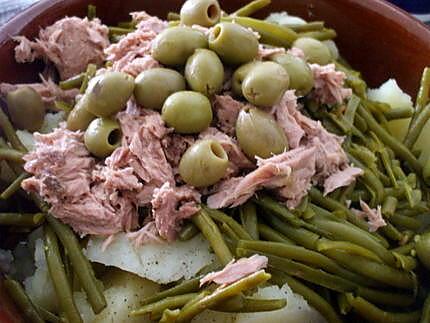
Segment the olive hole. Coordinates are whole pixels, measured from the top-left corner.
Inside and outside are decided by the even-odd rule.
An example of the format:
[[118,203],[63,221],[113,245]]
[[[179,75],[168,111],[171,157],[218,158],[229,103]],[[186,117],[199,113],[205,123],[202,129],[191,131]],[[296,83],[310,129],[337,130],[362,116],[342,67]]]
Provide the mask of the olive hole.
[[213,4],[211,5],[207,8],[207,14],[209,18],[213,20],[213,19],[217,19],[218,15],[218,9],[216,5]]
[[217,157],[221,159],[226,159],[227,157],[226,153],[222,147],[219,143],[213,142],[210,147],[213,154]]
[[119,144],[121,139],[121,131],[118,129],[114,129],[114,130],[110,132],[108,138],[108,142],[111,146],[115,146]]
[[221,26],[215,26],[213,29],[211,34],[210,35],[211,40],[213,41],[217,39],[221,33]]

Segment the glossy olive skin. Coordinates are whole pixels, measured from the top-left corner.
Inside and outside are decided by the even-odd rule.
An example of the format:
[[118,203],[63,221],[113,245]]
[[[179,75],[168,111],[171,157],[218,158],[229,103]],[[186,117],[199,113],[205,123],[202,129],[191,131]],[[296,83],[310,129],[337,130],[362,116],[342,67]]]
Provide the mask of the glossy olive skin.
[[257,65],[247,74],[242,83],[242,92],[244,97],[251,103],[257,106],[266,107],[270,107],[278,103],[289,86],[289,76],[285,69],[280,65],[274,62],[266,61]]
[[185,80],[183,76],[175,70],[164,68],[154,68],[142,72],[136,77],[135,82],[134,95],[137,103],[147,109],[160,110],[168,96],[176,92],[185,90],[186,86]]
[[106,72],[106,73],[99,75],[90,80],[88,87],[85,93],[88,98],[87,110],[91,113],[99,117],[108,117],[117,113],[124,107],[133,93],[134,87],[134,79],[128,74],[121,72]]
[[332,56],[329,48],[320,41],[312,38],[304,37],[305,38],[300,38],[295,41],[292,46],[300,49],[304,52],[306,60],[310,63],[314,63],[318,64],[323,65],[329,64],[332,60]]
[[182,134],[189,134],[198,133],[206,129],[211,123],[213,117],[210,100],[201,93],[190,91],[181,91],[173,94],[166,99],[162,109],[162,118],[168,126],[174,128],[175,131]]
[[256,108],[251,108],[249,109],[245,109],[240,112],[236,124],[236,136],[240,147],[248,157],[253,159],[257,156],[263,158],[269,158],[274,154],[278,154],[288,149],[288,142],[283,130],[279,126],[273,117],[268,113]]
[[252,61],[250,62],[242,65],[236,69],[232,76],[232,90],[235,95],[239,96],[243,96],[242,91],[242,83],[244,79],[248,74],[257,64],[262,63],[259,61]]
[[43,124],[45,113],[44,104],[40,95],[33,88],[25,86],[17,89],[8,93],[6,97],[10,119],[16,128],[23,129],[33,132],[39,130]]
[[187,0],[183,5],[180,11],[180,20],[182,24],[191,26],[195,24],[200,25],[206,27],[210,27],[214,25],[219,22],[221,15],[221,9],[219,4],[217,0]]
[[116,148],[120,146],[121,142],[121,133],[120,126],[117,121],[109,118],[97,118],[92,121],[85,132],[84,137],[84,141],[85,145],[90,153],[97,157],[102,158],[109,156]]
[[194,91],[199,92],[207,96],[211,96],[217,93],[222,89],[224,78],[224,68],[221,61],[215,52],[207,49],[197,49],[188,59],[185,68],[185,77],[190,88]]
[[243,64],[253,60],[258,55],[258,40],[253,32],[235,23],[223,22],[213,27],[209,35],[209,48],[218,54],[223,62],[228,64],[235,65]]
[[73,109],[69,114],[67,120],[67,127],[69,130],[76,131],[78,130],[85,131],[92,120],[93,120],[97,117],[91,113],[87,111],[88,101],[88,96],[84,95],[80,99],[75,105]]
[[429,270],[430,270],[430,232],[428,232],[421,235],[420,235],[416,242],[415,247],[418,257],[422,264]]
[[152,43],[151,53],[154,59],[160,62],[161,64],[169,66],[177,66],[184,65],[189,56],[191,56],[197,48],[208,48],[208,42],[206,36],[201,32],[190,27],[182,26],[178,26],[176,27],[168,28],[159,33]]
[[212,185],[219,181],[225,174],[229,165],[229,161],[226,153],[218,141],[214,140],[200,140],[193,144],[184,154],[181,159],[179,166],[179,173],[183,180],[189,185],[196,187],[204,187]]
[[313,89],[314,83],[313,74],[308,64],[303,60],[295,56],[288,53],[278,53],[280,54],[275,54],[270,57],[270,60],[275,62],[281,65],[288,73],[290,82],[289,87],[296,90],[296,94],[302,96],[306,95]]

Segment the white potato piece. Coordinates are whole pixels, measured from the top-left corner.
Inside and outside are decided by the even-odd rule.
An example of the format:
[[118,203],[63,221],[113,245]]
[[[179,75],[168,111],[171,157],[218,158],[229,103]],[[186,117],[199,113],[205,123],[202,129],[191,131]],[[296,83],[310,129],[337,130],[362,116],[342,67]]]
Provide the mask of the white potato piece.
[[108,266],[113,266],[162,284],[174,282],[182,278],[187,279],[191,278],[201,269],[215,260],[214,254],[209,251],[209,244],[200,234],[196,236],[188,241],[176,241],[172,243],[156,244],[146,244],[136,249],[126,235],[122,233],[115,236],[114,240],[105,251],[101,250],[105,239],[97,237],[91,237],[89,241],[85,252],[90,261],[101,263]]
[[192,323],[204,323],[208,322],[213,323],[222,323],[226,322],[231,323],[307,323],[325,323],[326,321],[316,310],[309,306],[302,296],[294,293],[286,283],[281,289],[277,286],[270,286],[257,289],[259,290],[251,297],[258,299],[280,299],[284,298],[287,300],[287,304],[284,308],[277,311],[254,313],[249,313],[231,314],[212,311],[208,310],[195,317],[192,321]]
[[306,24],[305,20],[299,17],[290,15],[287,12],[283,11],[285,12],[281,12],[271,13],[266,19],[266,21],[279,24],[282,25],[301,25]]

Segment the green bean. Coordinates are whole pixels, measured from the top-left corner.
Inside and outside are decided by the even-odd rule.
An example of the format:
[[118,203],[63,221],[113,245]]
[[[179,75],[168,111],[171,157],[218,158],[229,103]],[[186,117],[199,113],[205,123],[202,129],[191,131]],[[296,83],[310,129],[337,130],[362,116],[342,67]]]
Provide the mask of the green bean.
[[[167,16],[167,20],[170,21],[176,21],[180,20],[180,14],[175,12],[168,12]],[[129,28],[131,27],[129,23],[127,24],[121,24],[123,25],[118,24],[119,27],[125,28]]]
[[269,266],[292,276],[294,276],[310,282],[338,292],[349,292],[355,290],[355,284],[343,278],[325,272],[286,258],[279,257],[271,254],[264,253],[251,249],[237,248],[237,254],[242,257],[249,257],[257,253],[266,256],[269,260]]
[[324,239],[325,240],[321,239],[318,243],[317,248],[318,251],[335,250],[339,250],[351,255],[357,255],[377,262],[382,263],[382,260],[373,252],[361,246],[352,243],[347,241],[332,241]]
[[412,305],[415,301],[415,297],[412,293],[408,294],[402,293],[396,293],[384,290],[371,289],[366,287],[358,286],[355,292],[357,295],[362,297],[367,300],[381,305],[403,307],[408,307]]
[[109,29],[109,35],[113,36],[120,35],[122,36],[135,31],[134,29],[129,28],[125,28],[110,26]]
[[279,271],[275,271],[272,275],[272,281],[281,286],[287,283],[294,293],[301,295],[308,303],[320,313],[326,319],[328,323],[342,323],[343,321],[338,315],[331,305],[326,300],[316,293],[311,289],[294,278]]
[[225,242],[219,229],[205,210],[201,209],[197,214],[192,217],[192,221],[199,229],[205,237],[209,242],[211,246],[218,258],[221,264],[225,265],[229,263],[233,258],[233,256]]
[[78,310],[75,304],[72,291],[68,282],[60,254],[57,238],[54,231],[47,225],[44,232],[44,246],[46,259],[49,271],[56,293],[61,310],[65,313],[67,320],[72,323],[79,322],[83,322]]
[[227,299],[231,297],[239,294],[247,290],[254,288],[270,279],[271,275],[262,271],[258,271],[232,284],[222,288],[218,288],[210,294],[195,302],[188,306],[184,306],[184,307],[179,313],[176,319],[176,323],[188,322],[195,316],[205,310],[205,309],[213,307],[223,302]]
[[415,242],[410,242],[408,243],[400,246],[396,248],[391,249],[390,251],[400,254],[406,255],[411,253],[415,248]]
[[[225,239],[228,246],[230,250],[233,250],[235,249],[231,247],[235,245],[240,238],[239,237],[229,225],[224,222],[222,222],[219,227],[221,232],[225,235]],[[229,241],[227,240],[228,238],[229,240]]]
[[382,214],[387,217],[391,217],[395,212],[398,204],[398,199],[392,196],[386,196],[386,197],[382,205]]
[[285,307],[287,303],[286,299],[256,299],[243,296],[239,295],[231,298],[220,304],[216,306],[211,308],[211,310],[230,313],[247,313],[264,312],[273,311],[281,309]]
[[275,229],[280,232],[288,238],[292,240],[298,244],[303,246],[308,249],[315,249],[316,244],[320,237],[320,236],[312,232],[305,229],[300,228],[296,228],[292,226],[288,225],[275,216],[270,214],[265,213],[264,215],[268,223]]
[[[352,88],[355,93],[361,98],[366,98],[367,85],[366,84],[361,77],[360,73],[349,68],[337,60],[336,62],[334,62],[336,66],[336,69],[345,73],[347,77],[346,82],[347,85]],[[356,117],[355,121],[358,121],[361,117],[357,116]],[[367,129],[367,126],[365,122],[364,123],[364,124]]]
[[96,74],[97,70],[97,66],[94,64],[88,64],[86,71],[84,74],[84,79],[83,77],[82,83],[80,87],[80,93],[84,94],[88,86],[90,79]]
[[386,225],[380,228],[379,227],[380,232],[381,232],[388,238],[395,241],[400,241],[403,239],[403,235],[399,230],[386,220]]
[[390,110],[384,113],[388,121],[393,120],[407,118],[413,117],[412,116],[415,110],[411,107],[401,107],[399,108],[393,108]]
[[68,90],[76,88],[80,88],[81,85],[84,79],[85,73],[81,73],[79,74],[74,76],[68,79],[59,82],[59,87],[63,90]]
[[143,306],[150,304],[155,303],[166,298],[196,292],[199,290],[200,278],[194,278],[183,282],[173,287],[163,291],[157,293],[151,296],[145,298],[140,301],[140,304]]
[[44,222],[44,214],[42,213],[37,213],[33,214],[27,213],[0,213],[0,225],[5,226],[3,225],[17,226],[32,227],[36,227],[40,225]]
[[320,31],[324,29],[324,22],[322,21],[314,21],[304,24],[284,24],[284,26],[289,28],[293,30],[298,33],[303,32],[316,31]]
[[344,114],[345,119],[349,124],[353,125],[354,123],[355,117],[356,115],[356,111],[361,100],[359,97],[353,94],[349,100]]
[[100,313],[106,306],[106,300],[104,296],[103,291],[99,286],[99,283],[87,258],[83,255],[81,247],[76,237],[70,228],[49,214],[45,217],[49,223],[50,227],[54,230],[68,254],[69,257],[79,281],[87,296],[87,298],[95,314]]
[[426,299],[424,303],[421,316],[420,323],[426,323],[430,322],[430,294],[429,294]]
[[227,224],[240,239],[251,240],[252,240],[252,238],[248,232],[237,222],[231,217],[220,211],[215,209],[210,209],[206,207],[203,207],[207,214],[214,220],[218,222]]
[[410,274],[406,272],[393,268],[387,265],[368,260],[369,259],[359,256],[352,256],[345,252],[338,250],[322,250],[321,252],[325,255],[331,258],[346,268],[352,271],[388,285],[400,288],[409,289],[413,289],[416,282]]
[[30,176],[28,173],[24,172],[23,172],[0,194],[0,199],[5,200],[6,200],[19,190],[21,186],[22,181]]
[[415,156],[412,153],[406,146],[399,142],[384,129],[383,129],[373,117],[365,108],[360,105],[357,110],[357,111],[366,121],[370,130],[374,132],[382,142],[392,149],[396,156],[401,158],[408,163],[411,168],[417,173],[421,173],[422,168]]
[[430,117],[430,104],[427,104],[419,113],[414,121],[413,125],[410,126],[407,134],[404,140],[404,143],[406,147],[411,148],[413,147],[422,131],[422,130],[429,119]]
[[240,8],[230,15],[233,16],[241,16],[245,17],[253,15],[254,13],[267,6],[271,4],[271,0],[255,0],[250,2],[244,6]]
[[321,41],[333,39],[337,36],[337,34],[335,30],[327,28],[322,29],[324,30],[315,31],[301,32],[297,34],[298,38],[302,38],[306,37],[309,38],[313,38]]
[[259,233],[260,237],[268,241],[279,242],[289,245],[296,245],[293,241],[286,237],[284,235],[264,224],[259,223],[258,226]]
[[25,155],[21,152],[14,149],[4,148],[0,148],[0,159],[11,161],[11,162],[22,163],[23,161],[22,157]]
[[42,307],[38,306],[36,306],[36,308],[43,320],[47,322],[54,323],[66,323],[65,320],[47,310]]
[[250,27],[261,36],[260,42],[271,45],[285,47],[290,47],[293,42],[297,39],[297,33],[290,29],[279,25],[256,19],[245,17],[222,17],[221,21],[235,22],[247,28]]
[[9,295],[14,302],[19,308],[22,315],[28,320],[33,323],[43,323],[44,321],[37,310],[37,309],[30,299],[26,294],[23,288],[20,283],[7,276],[4,281],[4,285]]
[[416,231],[422,226],[422,223],[417,219],[416,218],[403,215],[396,213],[390,219],[391,222],[396,226],[402,228],[411,230]]
[[132,310],[129,315],[133,317],[136,316],[140,316],[146,314],[151,314],[151,317],[159,315],[166,309],[174,309],[179,308],[183,306],[198,295],[198,293],[190,293],[186,294],[167,297],[153,303],[145,305],[138,309]]
[[27,150],[18,137],[9,119],[5,113],[1,108],[0,111],[0,128],[2,129],[3,133],[8,141],[9,141],[12,147],[17,150],[23,152],[27,152]]
[[355,117],[354,124],[362,133],[366,133],[368,131],[368,127],[366,122],[361,116],[357,114]]
[[423,71],[420,83],[420,87],[417,94],[415,112],[411,119],[410,126],[414,123],[417,117],[418,117],[422,110],[427,104],[429,100],[430,90],[430,69],[429,67],[425,67]]
[[179,234],[178,235],[178,239],[181,241],[187,241],[191,239],[199,233],[199,231],[198,229],[193,223],[189,222],[183,226]]
[[68,103],[64,101],[62,101],[56,100],[55,102],[54,100],[54,105],[57,110],[63,111],[67,114],[68,114],[72,111],[73,107],[73,105]]
[[314,268],[323,270],[359,284],[370,285],[375,286],[375,282],[369,281],[369,279],[348,271],[341,267],[334,261],[318,252],[313,251],[299,246],[292,246],[274,242],[252,241],[248,241],[240,240],[238,243],[237,248],[242,249],[250,249],[255,250],[260,253],[271,254],[278,257],[290,259],[310,266]]
[[374,305],[368,302],[361,297],[355,297],[351,294],[347,294],[347,298],[353,309],[362,317],[370,322],[391,323],[416,323],[420,319],[421,311],[417,311],[406,313],[397,313],[387,312],[380,309]]
[[247,202],[239,208],[241,222],[246,231],[248,232],[252,239],[258,240],[259,238],[257,215],[255,204],[251,202]]
[[87,11],[87,16],[89,20],[94,20],[92,19],[96,18],[96,6],[91,4],[89,6],[88,4]]
[[417,266],[417,262],[415,258],[410,256],[404,255],[397,253],[393,252],[394,257],[395,255],[396,261],[396,267],[402,269],[406,271],[413,271]]
[[428,157],[423,166],[423,171],[422,175],[425,183],[428,185],[430,184],[430,157],[429,159]]

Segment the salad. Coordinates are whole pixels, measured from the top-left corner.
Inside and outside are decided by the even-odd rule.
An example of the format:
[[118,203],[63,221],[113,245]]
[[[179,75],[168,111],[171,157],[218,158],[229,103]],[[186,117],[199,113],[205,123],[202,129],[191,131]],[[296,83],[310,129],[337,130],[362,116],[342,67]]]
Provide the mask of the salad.
[[16,35],[15,59],[21,64],[43,59],[46,66],[39,84],[0,84],[4,109],[0,109],[0,199],[0,267],[2,284],[27,322],[364,322],[430,322],[430,288],[427,277],[430,266],[429,196],[430,174],[430,151],[425,141],[430,131],[430,69],[425,68],[415,106],[392,78],[376,89],[369,89],[360,74],[341,56],[335,42],[336,32],[321,21],[307,21],[283,12],[270,14],[264,21],[250,16],[270,4],[270,0],[256,0],[232,13],[223,12],[217,0],[186,0],[179,13],[169,13],[166,20],[141,12],[131,12],[131,20],[107,27],[97,16],[95,6],[89,5],[87,18],[66,17],[43,29],[35,40]]

